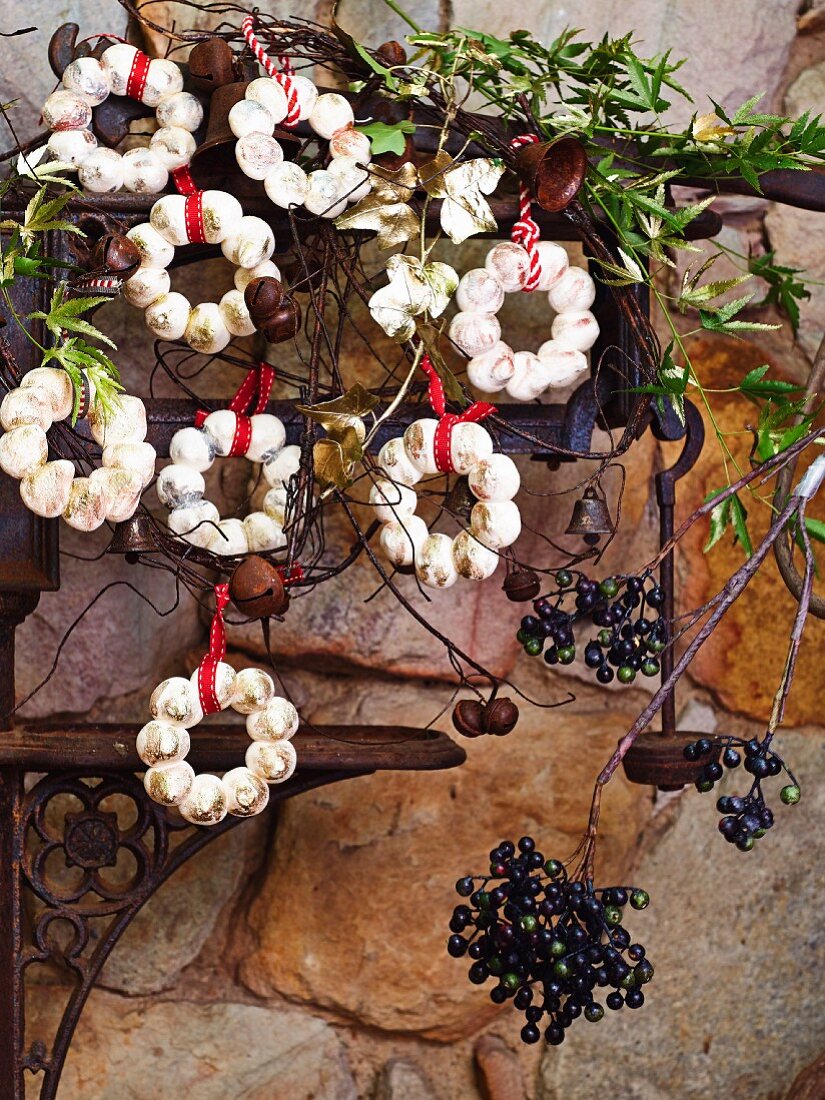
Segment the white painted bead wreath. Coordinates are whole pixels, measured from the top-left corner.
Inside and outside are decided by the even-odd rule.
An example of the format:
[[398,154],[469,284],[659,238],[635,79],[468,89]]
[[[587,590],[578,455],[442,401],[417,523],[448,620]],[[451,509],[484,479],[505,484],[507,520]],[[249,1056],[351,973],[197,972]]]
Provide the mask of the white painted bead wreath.
[[[275,247],[273,232],[261,218],[244,215],[240,204],[234,196],[218,189],[163,196],[151,208],[148,222],[134,227],[126,233],[141,253],[141,264],[137,271],[124,285],[123,295],[130,304],[143,309],[146,326],[158,337],[167,340],[183,340],[196,352],[214,354],[224,349],[233,337],[251,335],[255,329],[244,300],[244,288],[250,280],[259,276],[281,277],[278,268],[270,259]],[[225,257],[236,266],[235,285],[217,302],[205,302],[193,306],[183,294],[171,290],[171,280],[167,270],[177,247],[192,242],[219,244]]]
[[[439,433],[439,420],[427,418],[413,421],[402,436],[387,441],[378,454],[378,464],[385,476],[374,483],[369,498],[382,525],[379,542],[386,557],[396,567],[414,566],[419,582],[431,588],[450,588],[459,577],[479,581],[492,576],[499,562],[499,550],[514,543],[521,531],[520,511],[513,499],[521,485],[519,471],[510,457],[493,452],[493,439],[480,423],[453,418],[448,431]],[[475,499],[469,528],[454,538],[442,533],[430,534],[424,520],[416,515],[417,497],[414,487],[425,474],[434,474],[449,469],[466,476]]]
[[467,369],[469,383],[483,392],[492,393],[504,390],[514,399],[523,401],[534,400],[547,389],[565,387],[589,369],[585,352],[593,346],[599,334],[598,322],[590,309],[595,298],[595,285],[587,270],[570,265],[565,248],[553,242],[538,241],[541,269],[537,290],[547,292],[549,304],[556,314],[551,327],[551,338],[542,344],[536,353],[524,350],[516,351],[501,339],[501,328],[497,317],[507,294],[522,291],[529,276],[530,262],[527,250],[516,242],[503,242],[493,247],[487,255],[484,267],[467,271],[460,280],[455,294],[459,311],[452,319],[449,329],[450,340],[470,358]]
[[20,481],[21,498],[29,510],[48,519],[62,516],[68,525],[80,531],[92,531],[107,521],[120,522],[134,515],[143,489],[154,476],[156,452],[145,440],[147,426],[145,406],[139,398],[120,394],[117,409],[107,417],[94,403],[93,385],[84,373],[85,384],[78,415],[87,417],[95,441],[102,447],[102,465],[87,476],[78,476],[73,463],[65,459],[49,461],[47,433],[52,424],[70,418],[74,403],[74,388],[69,375],[61,369],[40,366],[24,375],[20,387],[7,393],[0,404],[0,469]]
[[[173,677],[160,683],[150,698],[151,720],[139,731],[136,741],[137,754],[147,767],[143,784],[150,798],[166,807],[176,806],[187,821],[197,825],[217,825],[227,816],[250,817],[262,812],[269,800],[269,785],[286,781],[294,773],[298,757],[291,741],[299,726],[299,715],[291,702],[276,695],[275,683],[265,671],[250,667],[237,672],[225,661],[226,645],[223,611],[228,601],[228,585],[220,584],[215,589],[217,607],[210,634],[210,649],[190,678]],[[245,753],[245,764],[219,776],[207,773],[196,774],[186,759],[190,749],[190,729],[197,725],[206,713],[217,713],[230,708],[246,716],[246,726],[251,742]]]
[[[272,414],[260,413],[248,417],[228,409],[208,413],[200,427],[185,427],[174,434],[170,446],[171,464],[160,472],[156,485],[159,500],[170,510],[168,525],[173,532],[193,545],[223,556],[234,556],[280,549],[287,544],[284,530],[287,483],[300,466],[300,447],[285,445],[285,430],[282,421]],[[203,474],[213,463],[216,456],[242,455],[251,461],[263,464],[263,475],[270,487],[264,498],[262,510],[253,511],[242,519],[221,517],[215,505],[204,498],[205,486]],[[243,451],[238,448],[239,436],[242,440]]]
[[[59,161],[75,166],[83,189],[99,194],[124,190],[137,193],[156,193],[166,188],[169,173],[188,166],[196,147],[193,133],[203,120],[203,110],[196,96],[183,91],[183,78],[180,66],[166,59],[152,59],[128,43],[118,43],[104,51],[100,60],[90,57],[81,57],[70,63],[64,71],[61,84],[46,100],[42,112],[44,122],[52,132],[47,147]],[[93,110],[111,94],[133,98],[155,109],[158,126],[147,147],[134,148],[122,154],[110,148],[100,147],[90,128]]]

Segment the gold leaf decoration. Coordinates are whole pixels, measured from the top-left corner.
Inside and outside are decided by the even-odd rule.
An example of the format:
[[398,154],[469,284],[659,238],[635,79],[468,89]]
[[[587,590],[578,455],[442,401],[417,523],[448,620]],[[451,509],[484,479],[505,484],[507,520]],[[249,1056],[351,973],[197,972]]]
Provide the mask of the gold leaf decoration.
[[497,226],[492,210],[484,196],[493,192],[504,171],[504,166],[501,161],[488,158],[477,158],[454,165],[446,171],[443,178],[444,198],[441,213],[441,226],[455,244],[460,244],[469,237],[479,233],[494,232]]
[[418,233],[420,226],[420,219],[408,205],[414,194],[418,183],[416,167],[407,162],[395,172],[376,167],[372,170],[371,193],[350,209],[334,220],[338,229],[364,229],[377,232],[377,242],[380,248],[390,248],[408,241]]
[[337,398],[310,406],[295,405],[297,411],[321,424],[328,434],[339,439],[347,428],[353,428],[357,434],[363,431],[363,417],[369,413],[379,404],[379,400],[358,382],[345,393]]
[[352,474],[354,466],[362,457],[361,441],[354,427],[346,427],[337,438],[325,438],[315,443],[313,450],[313,463],[315,477],[322,489],[334,489],[345,490],[353,481]]
[[388,262],[387,269],[390,281],[386,286],[379,289],[370,299],[369,306],[372,316],[390,337],[403,341],[411,338],[416,328],[413,318],[427,312],[436,317],[444,311],[458,283],[458,275],[450,266],[436,261],[426,265],[414,257],[403,255],[393,255]]

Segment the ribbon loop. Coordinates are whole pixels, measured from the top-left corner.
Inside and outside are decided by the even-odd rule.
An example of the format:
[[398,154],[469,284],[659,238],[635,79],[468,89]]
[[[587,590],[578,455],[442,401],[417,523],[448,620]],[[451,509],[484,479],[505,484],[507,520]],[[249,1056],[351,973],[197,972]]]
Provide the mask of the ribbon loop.
[[209,650],[198,665],[197,680],[200,705],[204,714],[218,713],[222,708],[217,697],[216,684],[218,666],[226,654],[226,634],[224,618],[224,611],[229,601],[229,587],[227,582],[215,585],[214,590],[216,607],[210,629]]
[[446,413],[446,399],[443,383],[427,354],[422,357],[420,366],[429,379],[428,398],[432,408],[439,418],[434,435],[434,456],[436,467],[439,472],[449,473],[454,470],[451,449],[452,434],[456,424],[478,422],[497,411],[496,407],[486,402],[476,401],[460,414]]
[[282,124],[291,129],[298,125],[300,115],[300,107],[296,86],[292,78],[294,70],[289,59],[284,56],[279,56],[280,71],[264,49],[254,32],[255,16],[250,14],[244,18],[241,27],[245,40],[259,63],[267,73],[283,90],[287,99],[287,114]]
[[[268,404],[275,375],[275,367],[264,361],[260,361],[249,372],[227,407],[231,411],[236,414],[236,423],[234,436],[227,456],[234,457],[245,455],[250,446],[252,428],[251,415],[256,415],[264,412]],[[202,428],[206,419],[209,414],[209,410],[201,409],[195,412],[194,424],[195,428]]]
[[137,50],[133,58],[131,69],[127,81],[125,93],[127,97],[141,101],[144,93],[149,70],[150,58],[146,53]]
[[[528,187],[521,182],[519,190],[519,219],[514,225],[511,231],[511,240],[525,248],[529,255],[530,267],[527,281],[522,289],[526,292],[531,292],[537,289],[541,274],[541,267],[539,251],[537,246],[540,238],[540,228],[531,215],[532,196]],[[511,140],[511,147],[515,149],[540,141],[536,134],[525,134]]]

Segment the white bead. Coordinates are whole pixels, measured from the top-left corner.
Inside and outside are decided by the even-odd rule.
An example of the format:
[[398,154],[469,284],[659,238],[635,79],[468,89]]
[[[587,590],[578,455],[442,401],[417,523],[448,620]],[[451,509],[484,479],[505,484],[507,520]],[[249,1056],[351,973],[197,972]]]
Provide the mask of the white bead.
[[369,496],[369,501],[373,508],[375,518],[384,523],[396,520],[402,520],[414,514],[417,506],[417,496],[414,490],[400,484],[396,484],[381,478],[372,485]]
[[189,242],[189,238],[186,220],[186,196],[176,194],[163,196],[153,204],[149,214],[150,224],[164,239],[174,246],[180,246]]
[[200,722],[204,715],[200,705],[197,688],[192,685],[189,679],[179,676],[164,679],[156,688],[150,697],[149,710],[154,719],[176,726],[181,726],[188,729]]
[[453,541],[452,551],[454,561],[458,574],[466,579],[478,581],[485,580],[494,573],[499,563],[499,555],[493,550],[482,544],[469,531],[462,531]]
[[292,75],[291,80],[298,101],[299,113],[299,119],[303,121],[309,118],[319,97],[318,90],[312,81],[305,77]]
[[277,81],[270,77],[262,77],[254,80],[247,86],[245,93],[246,100],[255,102],[264,106],[275,124],[279,123],[286,117],[288,109],[287,95]]
[[479,500],[497,502],[510,500],[517,494],[520,484],[520,475],[512,459],[503,454],[494,454],[480,462],[470,471],[468,478],[471,491]]
[[75,92],[63,89],[58,89],[47,98],[41,112],[44,124],[52,131],[81,130],[89,126],[92,119],[92,109],[89,103]]
[[189,130],[179,126],[163,126],[152,135],[150,142],[150,148],[159,158],[167,170],[171,172],[189,164],[197,146],[194,138]]
[[572,349],[583,352],[591,348],[598,338],[599,332],[599,326],[593,313],[588,310],[559,313],[554,319],[551,329],[552,338],[562,348],[568,350]]
[[172,437],[170,443],[170,460],[176,465],[187,467],[202,473],[210,467],[214,461],[216,453],[215,444],[211,436],[199,428],[190,426],[178,430]]
[[201,473],[193,468],[172,463],[161,471],[157,479],[155,487],[160,502],[169,509],[188,506],[199,501],[205,491],[205,482]]
[[269,799],[269,789],[265,781],[243,765],[223,774],[222,781],[228,800],[228,813],[233,816],[247,818],[261,813],[267,806]]
[[337,93],[327,93],[319,96],[309,116],[309,125],[321,138],[330,139],[335,132],[354,123],[354,113],[351,105],[344,97]]
[[550,340],[541,345],[538,351],[538,355],[546,367],[548,387],[560,388],[568,385],[588,370],[588,361],[583,352],[573,349],[562,348],[555,340]]
[[185,728],[158,721],[153,719],[141,728],[136,738],[136,750],[142,762],[151,767],[161,764],[173,764],[185,759],[190,749],[190,736]]
[[156,452],[153,446],[146,442],[128,442],[111,444],[103,449],[102,458],[102,465],[137,472],[141,477],[144,487],[151,481],[154,474],[156,458]]
[[166,269],[150,267],[140,267],[136,273],[125,283],[122,292],[124,298],[132,305],[138,308],[145,309],[160,297],[169,293],[171,282],[170,275]]
[[206,826],[218,824],[225,818],[228,812],[228,796],[219,777],[208,773],[203,773],[195,776],[190,792],[181,802],[178,807],[181,816],[191,824]]
[[238,139],[235,146],[235,154],[236,160],[242,172],[249,178],[257,180],[264,180],[268,173],[277,165],[283,162],[284,156],[283,149],[279,142],[271,135],[253,131]]
[[99,467],[91,472],[89,480],[103,488],[105,519],[115,523],[124,521],[133,515],[138,505],[143,487],[142,477],[135,471],[111,467]]
[[255,741],[248,748],[245,755],[246,766],[254,773],[270,783],[281,783],[290,778],[294,772],[297,764],[297,753],[290,741],[271,742]]
[[259,133],[272,135],[275,125],[275,120],[262,103],[244,99],[235,103],[229,111],[227,120],[230,129],[236,138],[240,138],[251,133]]
[[300,469],[301,449],[298,445],[290,445],[284,447],[276,454],[266,460],[263,465],[263,474],[266,481],[270,486],[278,487],[287,483]]
[[[229,706],[235,690],[236,676],[234,668],[225,661],[218,661],[215,671],[214,690],[216,698],[221,710],[225,709]],[[200,667],[193,671],[189,681],[200,702],[201,697],[200,678]]]
[[416,420],[408,426],[404,433],[403,439],[405,452],[411,464],[423,473],[432,474],[439,472],[435,461],[434,440],[438,420],[428,418]]
[[238,414],[229,409],[221,409],[208,414],[200,429],[207,434],[213,443],[214,451],[217,456],[226,457],[229,453],[236,433],[238,422]]
[[369,174],[358,162],[357,158],[353,156],[340,156],[331,160],[328,169],[329,174],[336,179],[340,197],[350,203],[358,202],[371,191],[371,178]]
[[246,554],[249,549],[244,526],[241,520],[233,517],[219,520],[216,526],[212,528],[210,537],[206,548],[217,555],[232,557]]
[[[283,531],[287,501],[287,493],[284,486],[280,485],[267,491],[263,498],[262,505],[264,514],[275,523],[277,527],[281,528],[281,541],[278,546],[284,545],[286,540]],[[248,515],[244,522],[249,519]]]
[[371,161],[371,143],[369,137],[350,125],[340,128],[331,136],[329,147],[330,156],[335,159],[344,157],[353,158],[359,163],[365,165]]
[[61,515],[67,504],[75,471],[73,464],[66,459],[47,462],[32,473],[23,477],[20,483],[20,493],[24,504],[32,512],[46,518],[55,518]]
[[549,241],[538,241],[538,248],[540,263],[540,275],[536,291],[549,291],[559,283],[569,268],[569,260],[566,250],[559,244]]
[[505,292],[497,277],[486,268],[476,268],[468,271],[461,277],[456,293],[456,303],[460,311],[487,313],[498,313],[504,302]]
[[185,799],[191,790],[195,779],[195,773],[189,764],[182,760],[176,763],[164,766],[149,768],[144,776],[144,787],[149,797],[155,802],[165,806],[177,805]]
[[190,317],[191,309],[189,301],[181,294],[177,292],[170,292],[159,297],[148,306],[144,314],[144,320],[147,328],[161,339],[170,340],[177,340],[183,337],[186,332]]
[[488,351],[500,341],[501,333],[500,323],[494,313],[483,313],[460,312],[453,317],[448,330],[449,339],[469,357],[474,357]]
[[559,313],[589,309],[595,299],[596,288],[593,280],[587,271],[575,266],[570,266],[559,281],[548,293],[548,300],[552,309]]
[[513,500],[494,503],[478,501],[474,506],[471,513],[471,530],[477,539],[492,549],[499,549],[512,545],[519,537],[522,527],[520,510]]
[[422,472],[410,459],[407,454],[403,437],[395,437],[383,445],[377,457],[377,464],[389,480],[407,486],[415,485],[422,478]]
[[157,107],[156,114],[157,121],[160,127],[178,127],[190,132],[196,131],[203,120],[203,109],[198,99],[192,93],[181,91],[163,96]]
[[19,426],[29,424],[38,424],[45,432],[51,427],[52,421],[51,404],[48,394],[38,387],[31,386],[12,390],[5,395],[0,403],[0,426],[6,431]]
[[255,332],[255,326],[251,319],[245,301],[243,292],[233,289],[225,293],[218,304],[222,319],[229,332],[234,336],[249,336]]
[[533,401],[544,391],[548,383],[548,372],[543,360],[531,352],[527,351],[519,351],[514,357],[514,372],[506,387],[507,393],[516,400],[523,401]]
[[410,515],[401,520],[393,520],[384,524],[380,532],[380,543],[383,553],[395,567],[412,565],[416,555],[429,535],[427,525],[421,517]]
[[442,533],[428,535],[417,551],[415,562],[416,576],[424,586],[435,588],[449,588],[459,579],[452,555],[452,538]]
[[237,673],[234,694],[230,704],[233,709],[239,713],[247,715],[266,706],[269,701],[275,697],[275,686],[271,676],[263,670],[256,668],[245,668]]
[[231,263],[244,268],[252,268],[268,260],[274,251],[275,243],[272,230],[262,219],[252,216],[243,216],[235,233],[223,240],[221,247],[223,254]]
[[128,82],[136,54],[139,52],[136,47],[126,43],[117,43],[104,51],[101,57],[101,62],[107,74],[112,93],[119,96],[125,96]]
[[150,148],[135,148],[124,153],[122,159],[123,185],[128,192],[141,194],[148,193],[153,194],[163,190],[168,181],[168,172],[161,160]]
[[239,268],[235,271],[234,278],[234,285],[237,290],[243,293],[249,282],[258,277],[271,277],[281,281],[281,274],[280,270],[271,260],[267,260],[251,269]]
[[79,181],[84,189],[94,193],[108,193],[115,192],[121,189],[123,185],[123,157],[114,150],[103,147],[98,147],[87,157],[79,168],[78,175]]
[[102,406],[96,405],[91,408],[87,417],[94,440],[102,447],[113,443],[130,442],[141,442],[146,438],[147,422],[145,405],[141,399],[127,394],[120,394],[109,412],[104,411]]
[[62,369],[46,367],[39,367],[27,372],[23,377],[20,383],[20,388],[36,387],[48,396],[53,420],[57,421],[62,420],[69,416],[73,408],[74,396],[74,389],[69,375]]
[[50,151],[58,161],[78,166],[82,165],[89,156],[97,147],[97,139],[89,130],[82,129],[53,132],[47,143]]
[[65,89],[76,94],[86,101],[92,107],[99,105],[109,96],[111,89],[109,77],[105,66],[99,61],[92,57],[81,57],[73,61],[64,69],[61,80]]
[[494,393],[503,389],[512,377],[515,369],[513,348],[500,340],[488,351],[472,358],[467,365],[467,375],[470,385],[486,393]]
[[286,209],[294,205],[302,205],[306,197],[309,185],[306,173],[298,165],[291,162],[284,162],[277,165],[268,172],[264,180],[264,187],[267,195],[272,202],[280,207]]
[[492,248],[485,258],[485,268],[495,275],[505,291],[509,293],[520,291],[525,284],[529,275],[529,256],[525,249],[519,244],[504,241],[498,244]]
[[217,509],[210,501],[201,500],[195,503],[172,509],[169,514],[167,521],[169,528],[176,534],[195,546],[205,548],[210,545],[215,528],[220,519]]
[[224,322],[218,304],[213,302],[199,303],[192,308],[183,337],[192,349],[203,354],[214,354],[224,349],[230,341],[231,335]]
[[206,243],[215,244],[221,243],[228,237],[238,232],[243,216],[243,210],[238,200],[227,192],[216,190],[208,190],[203,192],[202,202],[204,235]]
[[493,441],[488,431],[478,423],[469,422],[456,424],[453,428],[451,438],[451,463],[456,473],[466,475],[474,465],[483,458],[489,457],[493,452]]
[[24,425],[13,429],[0,436],[0,469],[11,477],[18,479],[33,473],[47,462],[48,446],[46,435],[42,428],[37,425]]
[[339,181],[332,173],[324,170],[310,172],[308,179],[308,188],[304,203],[307,210],[314,214],[331,218],[336,217],[342,212],[346,205],[346,200],[342,199]]
[[299,715],[293,704],[288,700],[281,697],[275,697],[262,709],[248,715],[246,722],[247,731],[251,739],[258,741],[278,741],[291,739],[299,728]]
[[142,265],[146,267],[167,268],[174,256],[174,247],[148,222],[134,227],[127,232],[127,236],[137,248],[140,253]]
[[106,495],[103,487],[99,481],[93,481],[89,478],[77,477],[73,480],[66,506],[62,514],[64,519],[69,526],[79,531],[88,532],[100,527],[106,518]]
[[252,462],[264,462],[283,448],[286,436],[284,424],[279,418],[270,414],[262,413],[251,416],[251,436],[249,445],[246,452],[246,457]]
[[140,99],[145,105],[156,108],[164,97],[180,92],[183,87],[183,75],[179,66],[173,62],[166,59],[153,59],[149,62],[143,94]]
[[282,524],[265,510],[251,512],[242,520],[249,551],[255,553],[279,549],[287,544]]

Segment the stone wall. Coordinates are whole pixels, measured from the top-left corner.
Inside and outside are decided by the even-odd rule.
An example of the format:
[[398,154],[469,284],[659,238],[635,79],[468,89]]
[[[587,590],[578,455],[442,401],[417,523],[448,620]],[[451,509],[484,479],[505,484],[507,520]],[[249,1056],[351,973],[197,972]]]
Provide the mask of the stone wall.
[[[310,1100],[524,1100],[585,1100],[601,1089],[621,1098],[779,1100],[824,1047],[819,972],[823,964],[817,873],[821,857],[821,656],[825,623],[808,626],[782,746],[806,786],[804,800],[752,855],[734,852],[716,838],[712,800],[688,791],[664,797],[616,778],[607,792],[600,852],[601,876],[636,880],[650,891],[654,904],[633,922],[658,967],[645,1011],[605,1021],[597,1035],[581,1024],[561,1049],[521,1048],[512,1011],[497,1011],[442,949],[456,875],[484,864],[486,850],[504,836],[535,833],[547,851],[564,855],[574,848],[584,821],[593,775],[647,697],[642,689],[596,690],[590,681],[525,659],[512,639],[513,607],[485,589],[484,598],[440,595],[431,612],[502,674],[516,674],[527,692],[545,698],[576,692],[575,704],[550,710],[525,707],[518,729],[504,741],[469,743],[466,767],[439,775],[382,774],[305,795],[286,805],[275,827],[249,822],[201,853],[146,906],[109,963],[80,1023],[60,1100],[146,1100],[186,1093],[194,1100]],[[550,37],[570,22],[595,35],[635,30],[651,53],[668,48],[691,58],[682,76],[703,110],[709,93],[730,106],[763,89],[768,103],[797,112],[824,109],[823,4],[788,0],[597,0],[565,5],[529,0],[517,8],[488,0],[410,0],[410,12],[425,26],[469,25],[499,33],[526,24]],[[449,669],[437,648],[383,596],[366,604],[375,583],[364,568],[296,605],[274,646],[303,715],[312,721],[428,722],[450,699]],[[77,627],[52,680],[24,713],[138,719],[154,682],[185,667],[203,643],[205,628],[190,603],[161,620],[129,588],[113,587]],[[794,607],[770,563],[696,663],[679,696],[685,728],[759,733],[784,659],[783,637]],[[39,106],[51,84],[44,51],[52,27],[71,17],[84,34],[123,26],[115,0],[33,0],[14,20],[41,28],[24,39],[0,39],[3,100],[18,97],[17,128],[22,138],[36,131]],[[152,574],[109,559],[104,571],[65,556],[62,592],[47,596],[20,632],[19,681],[24,693],[37,686],[64,631],[105,580],[132,581],[161,608],[171,608],[175,594]],[[761,343],[697,340],[692,351],[707,386],[721,387],[768,359],[788,378],[803,379],[821,334],[825,300],[821,285],[804,306],[800,344],[791,348],[786,332]],[[726,245],[777,249],[777,258],[825,280],[823,253],[813,216],[752,200],[726,201]],[[629,458],[623,528],[606,569],[646,561],[656,541],[652,476],[673,454],[645,438]],[[738,550],[725,544],[704,558],[698,532],[678,559],[684,606],[701,605],[739,564]],[[128,388],[145,393],[150,347],[134,314],[118,306],[108,313]],[[343,0],[338,17],[346,28],[375,45],[405,30],[381,0]],[[681,499],[686,514],[720,481],[718,451],[711,440]],[[66,983],[52,972],[29,992],[32,1028],[47,1028]],[[527,505],[531,526],[560,526],[570,503]],[[268,0],[263,9],[325,19],[332,5]],[[264,656],[255,631],[232,632],[232,656],[247,661]],[[160,0],[150,6],[158,22],[191,18],[192,9]],[[721,429],[742,428],[742,405],[719,399]],[[63,537],[63,549],[91,555],[94,543]],[[547,474],[523,464],[528,485]]]

